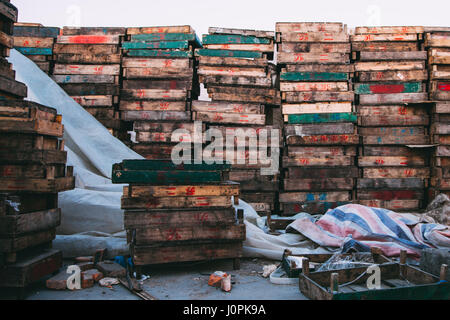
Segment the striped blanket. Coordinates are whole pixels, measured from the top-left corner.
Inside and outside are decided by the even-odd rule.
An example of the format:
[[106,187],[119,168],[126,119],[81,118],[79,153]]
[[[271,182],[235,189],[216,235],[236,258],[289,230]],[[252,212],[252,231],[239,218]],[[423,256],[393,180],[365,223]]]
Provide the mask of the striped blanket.
[[369,251],[371,247],[379,247],[385,255],[390,257],[400,255],[400,250],[406,250],[410,256],[420,257],[422,250],[426,248],[450,248],[450,228],[443,225],[422,223],[413,220],[404,215],[384,209],[374,208],[353,204],[349,204],[329,211],[317,221],[310,216],[306,216],[293,222],[288,228],[296,231],[321,246],[346,249],[358,247],[358,251]]

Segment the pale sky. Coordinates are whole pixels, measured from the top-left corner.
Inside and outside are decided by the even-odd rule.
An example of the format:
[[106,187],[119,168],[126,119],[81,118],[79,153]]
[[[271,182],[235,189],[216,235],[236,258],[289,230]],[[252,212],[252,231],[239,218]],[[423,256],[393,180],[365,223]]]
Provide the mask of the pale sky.
[[264,30],[275,30],[275,22],[325,22],[343,22],[352,27],[358,26],[395,25],[450,26],[450,0],[334,0],[220,0],[126,0],[11,0],[19,8],[19,21],[40,23],[46,26],[88,26],[92,27],[99,26],[104,27],[113,26],[120,27],[179,25],[191,25],[199,35],[207,33],[210,26]]

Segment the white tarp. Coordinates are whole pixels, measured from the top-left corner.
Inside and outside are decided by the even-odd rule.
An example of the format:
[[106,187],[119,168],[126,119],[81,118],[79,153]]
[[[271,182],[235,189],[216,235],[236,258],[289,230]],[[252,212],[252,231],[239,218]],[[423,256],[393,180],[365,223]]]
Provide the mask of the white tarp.
[[[64,138],[68,157],[68,165],[73,166],[76,179],[76,190],[60,193],[59,204],[62,210],[62,224],[58,231],[58,235],[53,244],[54,248],[62,250],[65,257],[72,257],[93,254],[97,248],[107,248],[111,256],[128,253],[123,228],[123,211],[119,208],[123,185],[112,185],[110,178],[113,164],[122,162],[123,159],[143,159],[138,154],[131,150],[108,132],[106,128],[72,99],[49,77],[30,60],[15,50],[11,50],[10,61],[16,71],[16,79],[28,86],[28,100],[55,108],[62,117],[65,128]],[[298,254],[326,252],[302,236],[297,234],[284,234],[280,236],[269,235],[261,229],[261,219],[251,206],[241,201],[238,207],[245,210],[245,222],[247,229],[247,239],[244,245],[244,254],[249,257],[263,257],[280,260],[284,250],[289,249]]]

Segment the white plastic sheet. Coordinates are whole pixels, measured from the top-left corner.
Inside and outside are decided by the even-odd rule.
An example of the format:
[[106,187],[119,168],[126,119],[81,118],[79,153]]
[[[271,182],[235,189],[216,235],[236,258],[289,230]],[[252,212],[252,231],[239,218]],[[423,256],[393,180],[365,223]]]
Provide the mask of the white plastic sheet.
[[[128,253],[123,224],[123,211],[119,208],[123,185],[112,185],[110,179],[113,164],[119,163],[124,159],[143,159],[140,156],[111,135],[106,128],[72,99],[50,78],[30,60],[15,50],[12,50],[9,60],[16,71],[16,79],[28,86],[28,100],[55,108],[62,115],[65,128],[66,149],[68,153],[68,165],[74,166],[74,174],[76,178],[76,190],[60,193],[59,202],[62,212],[62,224],[58,230],[58,235],[52,246],[62,250],[66,258],[93,254],[97,248],[107,248],[110,256]],[[318,247],[299,234],[284,234],[280,236],[269,235],[261,229],[261,219],[252,207],[241,200],[238,209],[244,209],[247,238],[244,244],[244,254],[248,257],[263,257],[271,259],[280,260],[285,249],[289,249],[298,254],[328,252],[324,249]]]

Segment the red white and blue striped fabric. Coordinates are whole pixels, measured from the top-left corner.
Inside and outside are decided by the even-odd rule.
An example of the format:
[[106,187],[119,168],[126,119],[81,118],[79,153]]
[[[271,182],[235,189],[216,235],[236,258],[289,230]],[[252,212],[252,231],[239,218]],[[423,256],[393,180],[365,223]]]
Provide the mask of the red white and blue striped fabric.
[[403,215],[389,210],[369,207],[353,204],[349,204],[329,211],[317,221],[310,217],[303,217],[289,226],[322,247],[341,247],[358,245],[362,248],[379,247],[385,255],[390,257],[399,255],[401,250],[406,250],[410,256],[420,257],[422,249],[433,247],[444,248],[450,247],[450,229],[444,225],[420,223],[410,220]]

